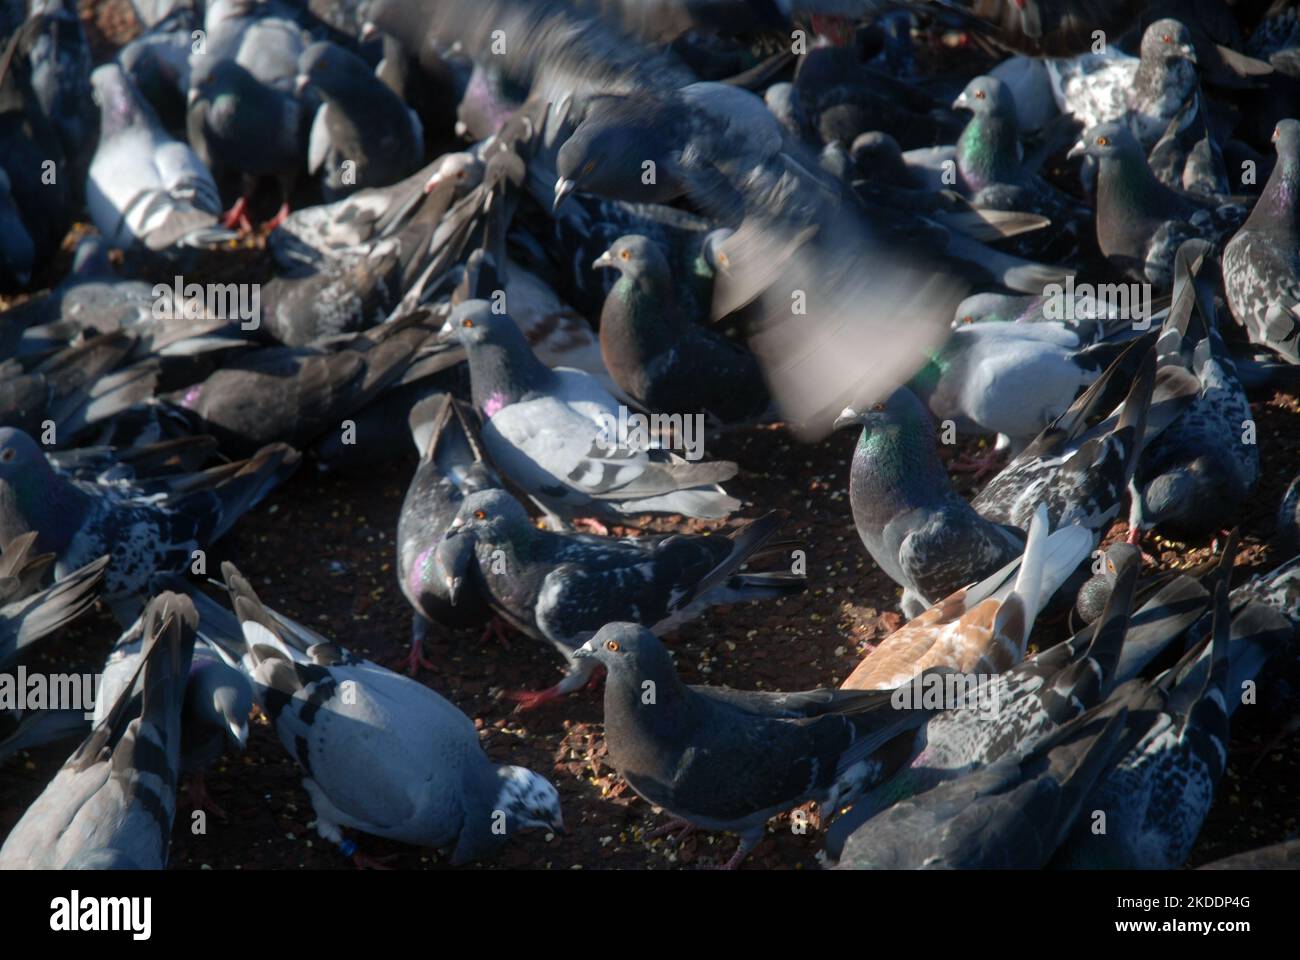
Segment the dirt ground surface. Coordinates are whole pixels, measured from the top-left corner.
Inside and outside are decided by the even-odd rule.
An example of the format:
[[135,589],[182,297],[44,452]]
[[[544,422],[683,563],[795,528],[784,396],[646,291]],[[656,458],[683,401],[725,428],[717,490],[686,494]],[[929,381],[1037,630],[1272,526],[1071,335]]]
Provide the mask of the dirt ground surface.
[[[854,530],[847,494],[849,460],[857,434],[835,434],[815,445],[800,444],[784,427],[737,430],[710,442],[709,458],[735,460],[743,470],[727,489],[746,503],[740,516],[724,525],[656,519],[649,529],[688,531],[722,529],[780,507],[792,514],[784,532],[807,550],[809,590],[798,598],[713,609],[669,638],[684,682],[789,690],[839,685],[867,650],[903,622],[896,609],[900,591],[868,558]],[[605,761],[599,691],[585,691],[522,715],[499,692],[548,686],[560,677],[560,661],[550,646],[515,635],[508,648],[475,632],[431,629],[427,653],[438,668],[419,677],[474,718],[487,753],[496,761],[526,765],[550,777],[559,790],[567,828],[565,836],[529,831],[504,846],[498,859],[471,868],[688,868],[721,864],[735,851],[736,838],[699,832],[681,844],[642,837],[667,819],[630,791]],[[411,612],[396,583],[394,542],[398,513],[416,462],[414,453],[363,478],[326,474],[307,463],[209,554],[210,570],[226,558],[236,563],[266,603],[369,658],[391,663],[407,650]],[[226,756],[208,773],[208,791],[228,816],[208,816],[206,834],[194,835],[184,789],[172,839],[171,866],[177,869],[353,869],[351,862],[318,836],[298,771],[263,718],[257,719],[244,754]],[[1286,839],[1300,830],[1300,738],[1260,751],[1277,733],[1277,721],[1244,707],[1234,719],[1229,767],[1189,865]],[[1269,548],[1277,503],[1300,466],[1300,398],[1279,393],[1254,403],[1264,478],[1253,500],[1240,506],[1243,541],[1233,585],[1284,560]],[[0,841],[47,784],[72,748],[64,743],[14,757],[0,772]],[[99,608],[64,635],[42,645],[33,668],[97,672],[118,631],[107,611]],[[744,869],[813,869],[822,843],[814,823],[800,835],[786,815],[772,821]],[[83,16],[100,57],[133,35],[134,24],[125,2],[83,0]],[[435,852],[358,836],[362,850],[396,868],[448,867],[448,858]],[[1146,544],[1164,569],[1187,567],[1211,557],[1210,543],[1176,544],[1158,540]],[[1060,619],[1035,634],[1044,645],[1066,635]],[[964,473],[953,478],[968,497],[976,489]],[[1123,537],[1127,527],[1117,522],[1109,538]],[[52,267],[56,275],[66,269],[66,256]]]

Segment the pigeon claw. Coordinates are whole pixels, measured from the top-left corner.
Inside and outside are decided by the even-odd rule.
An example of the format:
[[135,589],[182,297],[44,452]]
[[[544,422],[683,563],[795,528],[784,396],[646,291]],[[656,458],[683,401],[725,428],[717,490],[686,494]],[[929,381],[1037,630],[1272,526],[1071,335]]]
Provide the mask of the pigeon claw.
[[241,233],[253,231],[252,224],[248,217],[248,205],[246,197],[241,196],[231,208],[223,214],[219,222],[224,227],[228,229],[238,229]]
[[562,694],[558,684],[549,688],[538,691],[508,691],[503,693],[503,698],[516,702],[515,712],[520,713],[534,709],[556,699],[560,698]]

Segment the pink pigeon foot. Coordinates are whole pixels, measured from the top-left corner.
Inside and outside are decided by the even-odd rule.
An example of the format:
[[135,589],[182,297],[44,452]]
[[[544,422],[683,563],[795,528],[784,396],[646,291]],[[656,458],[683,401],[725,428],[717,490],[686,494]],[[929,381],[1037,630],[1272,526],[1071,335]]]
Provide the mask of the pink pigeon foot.
[[267,232],[272,231],[280,226],[289,215],[291,211],[288,202],[284,201],[273,218],[265,224]]
[[969,472],[974,474],[974,479],[979,480],[985,475],[1000,467],[1002,463],[1002,454],[995,449],[985,454],[978,456],[961,455],[953,459],[949,465],[949,470],[957,472]]
[[220,220],[220,224],[227,229],[236,228],[241,232],[251,232],[253,228],[248,216],[247,197],[241,196],[231,208],[223,214]]

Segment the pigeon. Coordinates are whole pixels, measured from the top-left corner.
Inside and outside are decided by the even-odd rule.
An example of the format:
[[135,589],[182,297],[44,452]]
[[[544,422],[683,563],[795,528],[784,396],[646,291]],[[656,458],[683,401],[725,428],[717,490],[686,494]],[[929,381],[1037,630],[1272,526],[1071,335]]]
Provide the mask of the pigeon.
[[944,694],[946,710],[931,717],[917,733],[910,760],[888,780],[868,793],[832,825],[827,838],[827,855],[838,861],[845,841],[862,823],[889,805],[923,793],[943,783],[985,767],[1013,749],[1055,729],[1101,702],[1110,692],[1129,621],[1129,612],[1139,564],[1130,560],[1118,577],[1118,584],[1099,623],[1067,640],[995,676],[959,668],[958,676],[973,682]]
[[650,412],[690,414],[703,413],[722,423],[748,420],[762,414],[771,402],[757,360],[752,354],[710,330],[692,324],[689,318],[680,314],[667,260],[656,244],[641,235],[620,237],[593,265],[617,270],[620,277],[608,294],[600,316],[600,344],[603,361],[620,388]]
[[[12,428],[0,428],[0,542],[28,532],[37,532],[37,549],[56,553],[55,575],[63,576],[106,554],[111,558],[104,576],[103,593],[121,619],[137,594],[146,591],[154,574],[174,572],[191,566],[196,554],[228,531],[236,519],[261,499],[297,465],[298,455],[285,445],[269,445],[251,459],[172,480],[160,490],[155,483],[142,487],[124,481],[81,481],[58,472],[32,437]],[[133,611],[124,622],[136,619]]]
[[88,211],[97,228],[113,247],[126,250],[140,245],[153,252],[164,251],[176,245],[213,246],[231,238],[232,234],[216,226],[221,202],[211,173],[189,146],[170,138],[117,63],[104,63],[90,77],[100,109],[100,142],[90,167],[86,190]]
[[1151,150],[1147,161],[1155,177],[1171,189],[1180,190],[1210,198],[1226,195],[1230,192],[1227,171],[1222,152],[1211,131],[1203,96],[1198,89],[1192,95],[1170,122],[1164,133]]
[[10,832],[0,852],[0,869],[163,869],[167,863],[180,764],[182,715],[186,678],[193,648],[197,614],[187,597],[165,592],[149,602],[143,620],[144,651],[139,668],[143,690],[138,715],[130,709],[133,699],[128,688]]
[[1107,702],[1046,735],[1014,749],[980,770],[900,802],[865,822],[845,840],[836,869],[1037,869],[1045,865],[1080,815],[1089,791],[1117,751],[1126,715],[1124,707]]
[[1083,529],[1067,525],[1048,536],[1046,507],[1040,505],[1031,523],[1022,556],[976,584],[960,588],[882,640],[861,661],[842,685],[848,689],[891,689],[902,686],[928,667],[941,667],[964,674],[1001,673],[1023,660],[1035,619],[1039,611],[1091,550],[1093,538]]
[[88,610],[97,597],[108,558],[103,556],[60,578],[51,586],[41,589],[40,582],[55,558],[51,555],[32,555],[37,534],[30,532],[11,539],[0,553],[0,670],[5,670],[25,658],[34,642],[59,630]]
[[0,166],[0,267],[4,272],[0,279],[7,287],[23,287],[28,283],[35,267],[35,247],[13,195],[13,187],[8,173]]
[[543,691],[510,694],[526,710],[571,693],[592,678],[593,663],[574,660],[571,652],[611,620],[631,620],[664,635],[713,605],[780,597],[804,591],[804,576],[787,570],[740,572],[742,564],[777,553],[781,545],[769,543],[784,518],[779,512],[768,513],[729,536],[672,536],[619,539],[555,533],[534,528],[521,504],[503,490],[487,490],[467,495],[433,556],[434,567],[444,578],[452,603],[456,603],[461,584],[470,576],[495,612],[522,633],[552,643],[568,663],[568,672],[558,684]]
[[1238,505],[1251,497],[1260,477],[1260,454],[1253,434],[1254,422],[1249,403],[1217,326],[1212,290],[1199,291],[1196,286],[1205,282],[1195,275],[1209,251],[1205,241],[1187,241],[1178,253],[1177,271],[1186,275],[1175,282],[1175,304],[1181,285],[1192,302],[1184,309],[1172,308],[1161,332],[1162,369],[1171,368],[1196,381],[1195,395],[1179,416],[1142,449],[1131,481],[1130,538],[1152,528],[1177,539],[1194,538],[1221,527]]
[[1189,29],[1177,20],[1163,19],[1150,24],[1142,35],[1139,57],[1135,58],[1109,47],[1101,53],[1086,53],[1072,59],[1046,61],[1054,96],[1061,112],[1075,119],[1085,130],[1120,119],[1130,112],[1136,125],[1136,137],[1147,150],[1163,135],[1169,122],[1197,87],[1196,56]]
[[245,5],[234,0],[208,3],[205,15],[206,44],[190,56],[190,87],[187,100],[187,128],[191,145],[218,176],[228,172],[240,174],[244,190],[236,204],[221,218],[224,226],[249,229],[247,197],[258,177],[274,176],[280,188],[281,206],[270,223],[273,228],[287,216],[289,194],[303,162],[310,124],[309,113],[294,93],[300,55],[306,45],[300,25],[282,16],[273,3]]
[[451,703],[426,686],[363,659],[263,605],[245,578],[228,562],[221,569],[244,634],[243,666],[251,677],[258,702],[289,754],[304,771],[303,787],[311,798],[318,834],[364,865],[355,842],[342,837],[346,828],[411,844],[450,849],[453,864],[491,857],[515,832],[530,828],[563,830],[558,792],[544,777],[523,767],[493,764],[484,754],[473,722]]
[[1024,169],[1014,97],[1007,86],[993,76],[981,76],[971,80],[953,103],[954,109],[971,111],[972,117],[956,142],[955,161],[958,184],[978,208],[1027,212],[1047,216],[1056,228],[1048,235],[1054,242],[1044,245],[1031,235],[1015,249],[1023,255],[1058,258],[1073,251],[1060,244],[1060,238],[1077,232],[1077,222],[1085,213],[1078,203],[1058,191],[1035,174]]
[[329,42],[316,42],[302,50],[298,64],[297,88],[300,92],[309,86],[320,94],[323,102],[312,122],[307,170],[321,175],[323,197],[331,202],[366,187],[383,187],[397,182],[416,170],[423,155],[423,137],[420,122],[413,112],[371,72],[369,65],[356,54]]
[[1084,155],[1098,159],[1096,233],[1100,251],[1111,263],[1135,280],[1150,282],[1160,293],[1172,288],[1174,255],[1185,239],[1208,239],[1217,251],[1245,218],[1245,209],[1241,205],[1173,191],[1154,177],[1134,136],[1122,122],[1107,122],[1088,130],[1069,152],[1070,157]]
[[924,710],[895,710],[888,694],[863,691],[754,692],[685,685],[680,681],[667,650],[650,630],[632,623],[608,623],[574,652],[579,659],[600,664],[608,671],[604,697],[604,733],[610,763],[637,794],[692,827],[739,833],[740,846],[724,867],[735,870],[762,837],[767,819],[813,799],[828,810],[890,773],[890,742],[904,736],[925,718]]
[[962,324],[909,383],[939,422],[952,422],[959,434],[998,434],[998,449],[1009,449],[1013,457],[1068,408],[1080,391],[1092,383],[1127,345],[1119,339],[1090,346],[1077,331],[1060,322],[989,322]]
[[[1037,57],[1066,57],[1083,53],[1095,47],[1097,29],[1109,36],[1119,36],[1132,25],[1146,5],[1138,0],[974,0],[969,14],[964,12],[958,24],[1002,48]],[[951,14],[954,8],[948,4],[944,9]]]
[[1261,195],[1241,229],[1228,242],[1223,251],[1222,266],[1225,296],[1235,321],[1245,328],[1251,342],[1267,347],[1292,363],[1300,363],[1300,261],[1300,232],[1297,228],[1297,185],[1300,181],[1300,120],[1282,120],[1273,133],[1278,160]]
[[1156,425],[1147,423],[1155,382],[1155,354],[1151,346],[1152,333],[1132,342],[1126,350],[1141,358],[1139,369],[1119,410],[1091,428],[1088,420],[1101,412],[1110,388],[1117,383],[1129,357],[1123,354],[1056,420],[982,489],[970,504],[987,521],[1024,528],[1040,504],[1047,504],[1049,521],[1055,528],[1074,523],[1092,531],[1098,540],[1118,515],[1143,442],[1157,432]]
[[31,5],[32,30],[26,43],[32,88],[40,106],[57,131],[67,166],[60,172],[70,177],[79,192],[95,149],[97,114],[91,95],[91,51],[76,4],[66,0],[35,0]]
[[167,406],[190,414],[199,431],[211,434],[231,456],[250,456],[265,444],[280,441],[302,448],[327,432],[345,430],[348,419],[405,370],[418,346],[431,333],[418,325],[419,315],[344,339],[332,348],[274,346],[248,352],[230,360],[204,380],[160,398]]
[[939,456],[929,415],[914,394],[901,387],[886,400],[860,411],[847,407],[835,422],[835,427],[862,426],[850,467],[849,498],[858,535],[875,563],[903,589],[902,610],[909,617],[917,616],[933,603],[995,572],[1024,552],[1023,530],[985,520],[953,489]]
[[116,59],[141,95],[150,105],[169,134],[178,139],[187,140],[186,104],[190,83],[190,55],[194,31],[200,26],[200,17],[190,5],[179,5],[164,18],[121,48]]
[[1121,542],[1108,545],[1095,560],[1093,567],[1094,574],[1080,586],[1075,603],[1075,611],[1085,624],[1094,623],[1102,614],[1119,579],[1120,571],[1127,568],[1139,554],[1138,548],[1131,544]]
[[469,300],[455,308],[443,330],[464,345],[469,359],[475,408],[483,419],[483,445],[504,477],[522,488],[554,517],[587,509],[608,516],[660,512],[714,519],[726,517],[740,505],[716,484],[735,475],[736,465],[724,462],[691,462],[659,449],[643,449],[620,434],[620,407],[595,379],[575,371],[547,369],[533,354],[510,316],[496,313],[487,301]]
[[434,667],[423,656],[423,642],[430,620],[448,626],[480,625],[492,615],[474,580],[462,582],[453,605],[449,587],[436,562],[437,547],[455,519],[465,498],[474,493],[501,488],[500,479],[484,458],[464,407],[448,393],[438,393],[420,402],[409,411],[411,434],[421,457],[403,502],[397,525],[397,574],[402,591],[413,610],[412,644],[408,662],[408,671]]
[[1086,813],[1054,860],[1056,866],[1080,868],[1139,869],[1179,869],[1185,862],[1214,798],[1215,787],[1226,766],[1230,707],[1226,705],[1231,621],[1226,583],[1220,583],[1216,591],[1212,634],[1152,686],[1138,680],[1115,692],[1113,699],[1128,709],[1120,750],[1082,805]]

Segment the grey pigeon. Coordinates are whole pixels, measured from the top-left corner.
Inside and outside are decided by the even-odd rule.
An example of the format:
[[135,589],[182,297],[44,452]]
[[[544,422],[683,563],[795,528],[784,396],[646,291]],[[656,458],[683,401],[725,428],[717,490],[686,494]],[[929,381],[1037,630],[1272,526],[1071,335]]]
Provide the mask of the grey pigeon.
[[572,651],[612,620],[632,620],[666,634],[712,605],[780,597],[804,590],[804,576],[778,568],[760,572],[741,571],[742,565],[777,552],[779,545],[769,543],[784,517],[770,512],[729,536],[675,536],[616,539],[554,533],[535,528],[521,505],[503,490],[487,490],[466,496],[433,558],[455,604],[462,583],[471,577],[492,608],[510,624],[530,636],[550,642],[565,659],[569,669],[559,684],[542,691],[510,694],[527,710],[576,690],[592,676],[593,663],[573,660]]
[[1120,409],[1092,427],[1088,420],[1105,411],[1107,395],[1121,380],[1127,357],[1122,354],[1069,408],[986,485],[970,504],[980,515],[993,522],[1025,527],[1039,504],[1046,504],[1053,527],[1076,523],[1088,529],[1099,539],[1118,515],[1144,439],[1156,431],[1147,421],[1155,384],[1155,353],[1148,335],[1125,348],[1128,354],[1141,358],[1140,365]]
[[316,42],[303,50],[298,62],[297,90],[313,88],[324,100],[313,120],[308,155],[308,171],[321,176],[322,193],[327,202],[344,197],[362,188],[388,186],[411,174],[420,164],[423,153],[423,138],[419,120],[413,112],[371,72],[369,65],[355,54],[329,42]]
[[510,316],[495,313],[488,301],[470,300],[455,308],[444,329],[465,346],[469,359],[475,408],[483,420],[483,443],[498,469],[553,514],[563,516],[586,510],[609,517],[654,512],[709,518],[724,518],[740,505],[716,484],[734,475],[736,465],[724,462],[692,462],[658,449],[643,449],[633,437],[620,436],[620,407],[596,379],[576,371],[547,369],[533,353]]
[[138,715],[133,714],[131,692],[124,693],[10,832],[0,853],[0,867],[57,869],[82,867],[161,870],[167,863],[180,763],[183,697],[198,618],[189,599],[176,594],[165,593],[150,601],[144,615],[145,648],[139,669],[142,677],[143,694]]
[[620,276],[608,294],[600,318],[601,355],[613,379],[626,394],[652,412],[688,414],[705,413],[723,423],[752,419],[765,411],[770,401],[757,359],[747,350],[708,329],[693,324],[679,312],[677,286],[661,248],[643,236],[621,236],[593,265],[617,270]]
[[153,108],[163,126],[172,136],[183,140],[187,138],[186,121],[187,98],[190,85],[189,57],[194,40],[193,35],[200,22],[198,14],[185,0],[185,5],[179,5],[163,19],[129,42],[118,51],[116,59],[142,96]]
[[1231,621],[1226,583],[1220,583],[1216,592],[1212,635],[1153,685],[1137,680],[1116,692],[1113,699],[1128,709],[1119,753],[1083,804],[1084,815],[1053,862],[1058,866],[1121,869],[1176,869],[1183,866],[1213,801],[1216,785],[1227,763],[1229,698],[1241,698],[1228,688]]
[[1235,854],[1204,864],[1196,869],[1205,870],[1231,870],[1300,869],[1300,840],[1294,839]]
[[1198,88],[1169,123],[1164,134],[1151,150],[1147,160],[1153,174],[1168,187],[1210,197],[1227,195],[1230,191],[1227,171],[1221,150],[1211,130],[1203,95]]
[[1142,35],[1139,58],[1131,57],[1111,47],[1102,53],[1088,53],[1069,60],[1047,60],[1047,66],[1057,104],[1061,112],[1074,118],[1086,130],[1106,122],[1118,120],[1131,111],[1137,126],[1137,135],[1144,147],[1149,149],[1164,132],[1169,121],[1196,88],[1196,55],[1188,28],[1176,20],[1163,19],[1150,24]]
[[604,706],[604,732],[610,762],[637,794],[692,827],[738,833],[742,842],[725,867],[734,870],[762,837],[767,819],[812,799],[828,810],[889,773],[890,742],[912,730],[927,715],[921,710],[895,710],[890,693],[873,691],[752,692],[682,684],[666,649],[650,631],[631,623],[609,623],[574,653],[581,659],[597,662],[608,670]]
[[1292,363],[1300,363],[1300,244],[1300,230],[1296,229],[1300,207],[1296,198],[1300,183],[1300,120],[1282,120],[1272,135],[1278,154],[1277,163],[1249,217],[1224,248],[1222,264],[1226,300],[1237,323],[1243,326],[1252,342],[1268,347]]
[[835,427],[862,426],[850,466],[849,495],[856,529],[866,549],[878,566],[903,588],[902,609],[909,619],[964,586],[983,579],[1019,556],[1025,547],[1023,529],[986,520],[954,491],[941,461],[930,417],[921,402],[907,388],[900,388],[885,401],[859,411],[848,407],[835,422]]
[[[1260,477],[1260,454],[1253,432],[1254,417],[1233,363],[1218,330],[1213,290],[1204,288],[1208,281],[1196,273],[1211,268],[1200,263],[1210,253],[1204,241],[1187,241],[1179,252],[1176,272],[1185,275],[1175,280],[1175,303],[1162,329],[1159,345],[1163,357],[1160,374],[1168,376],[1171,369],[1195,380],[1196,388],[1189,405],[1143,449],[1133,475],[1129,525],[1131,538],[1152,527],[1178,539],[1193,538],[1224,527],[1238,504],[1250,499]],[[1181,294],[1193,302],[1184,304]]]
[[36,533],[27,533],[10,540],[0,553],[0,670],[6,669],[28,655],[32,644],[66,625],[90,608],[96,599],[108,558],[102,557],[59,579],[42,590],[39,583],[55,559],[53,555],[33,555]]
[[1038,869],[1046,864],[1080,814],[1090,789],[1117,751],[1125,717],[1124,706],[1107,702],[1047,735],[1015,749],[984,768],[897,804],[868,820],[848,838],[836,866],[840,869]]
[[1217,251],[1245,218],[1245,208],[1238,204],[1172,190],[1154,177],[1135,138],[1124,123],[1108,122],[1089,129],[1070,151],[1070,156],[1085,155],[1099,159],[1097,190],[1096,233],[1100,250],[1114,265],[1132,278],[1151,282],[1160,293],[1172,288],[1174,256],[1184,240],[1198,238],[1210,241]]
[[229,232],[215,229],[221,203],[212,175],[190,147],[171,138],[116,63],[98,66],[91,78],[100,107],[100,143],[90,167],[86,201],[92,220],[112,245],[123,250],[139,245],[160,252],[177,244],[212,245],[230,237]]
[[438,393],[416,404],[409,413],[411,435],[421,459],[404,498],[397,526],[397,573],[402,592],[413,609],[412,645],[407,667],[413,674],[420,666],[433,667],[422,655],[423,642],[430,620],[450,627],[482,624],[492,614],[473,581],[462,583],[453,606],[450,589],[436,562],[437,547],[454,521],[466,496],[502,486],[493,468],[484,460],[478,440],[460,403],[448,393]]
[[311,799],[319,835],[355,855],[356,842],[343,839],[346,828],[411,844],[451,849],[454,864],[492,856],[516,831],[533,828],[563,829],[557,790],[540,775],[523,767],[494,764],[483,752],[473,721],[432,689],[365,660],[263,606],[247,581],[227,562],[222,571],[247,642],[242,664],[253,680],[256,697],[288,752],[304,771],[303,785]]
[[37,549],[57,553],[56,574],[64,575],[106,554],[112,557],[104,577],[104,597],[120,606],[119,612],[129,623],[136,615],[125,616],[127,607],[158,573],[170,573],[190,567],[196,550],[207,548],[297,465],[297,453],[282,445],[267,446],[252,459],[174,480],[166,490],[107,480],[96,482],[73,478],[58,472],[32,437],[11,428],[0,428],[0,539],[7,540],[27,532],[38,533]]

